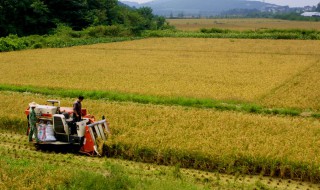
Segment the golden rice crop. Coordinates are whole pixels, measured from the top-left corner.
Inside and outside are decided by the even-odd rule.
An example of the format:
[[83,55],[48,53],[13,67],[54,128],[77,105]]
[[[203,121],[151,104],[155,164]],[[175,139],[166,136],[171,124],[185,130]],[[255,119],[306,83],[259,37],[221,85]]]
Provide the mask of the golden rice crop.
[[320,59],[315,64],[311,65],[304,71],[294,77],[289,81],[278,88],[271,91],[263,97],[261,99],[261,103],[267,106],[274,106],[300,108],[304,109],[309,108],[315,110],[320,110],[320,88],[319,90],[320,82]]
[[[159,153],[171,150],[192,153],[200,153],[210,158],[216,158],[227,157],[230,155],[236,155],[254,158],[260,158],[282,160],[290,162],[300,162],[317,165],[320,163],[319,150],[320,142],[319,121],[314,119],[257,115],[235,112],[219,112],[211,110],[195,109],[186,109],[182,107],[157,106],[153,105],[142,105],[131,103],[119,103],[89,100],[85,100],[82,105],[87,108],[89,112],[100,118],[104,114],[109,120],[113,134],[114,142],[119,144],[125,144],[131,147],[147,147],[159,151]],[[19,117],[25,119],[23,112],[24,108],[29,102],[34,101],[38,103],[44,103],[47,97],[51,99],[54,97],[36,96],[32,95],[7,92],[0,92],[0,98],[5,104],[0,104],[0,114],[3,116]],[[62,99],[62,105],[72,105],[72,99]]]
[[89,90],[107,90],[130,93],[166,96],[177,96],[203,98],[226,99],[249,101],[253,102],[278,87],[289,81],[299,73],[318,61],[319,46],[317,41],[263,40],[198,39],[184,39],[162,38],[160,39],[148,39],[126,42],[93,45],[59,49],[51,49],[29,50],[16,52],[0,53],[0,61],[1,73],[0,84],[27,85]]
[[255,18],[253,19],[249,18],[244,19],[167,19],[168,22],[175,27],[180,30],[192,31],[199,30],[202,28],[216,28],[236,30],[242,31],[245,30],[268,29],[314,29],[319,30],[320,26],[318,22],[298,21],[293,21],[273,19],[263,19]]
[[305,108],[304,104],[305,105],[309,105],[309,107],[315,109],[319,109],[320,102],[319,98],[320,94],[320,91],[318,87],[320,84],[320,60],[318,62],[310,66],[310,67],[287,83],[282,87],[273,91],[265,97],[263,101],[270,105],[276,104],[280,106]]

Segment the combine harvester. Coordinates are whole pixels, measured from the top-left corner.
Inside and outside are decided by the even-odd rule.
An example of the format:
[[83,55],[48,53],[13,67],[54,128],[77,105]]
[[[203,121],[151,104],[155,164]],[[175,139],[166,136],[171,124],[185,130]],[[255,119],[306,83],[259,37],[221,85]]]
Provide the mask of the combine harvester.
[[[67,146],[71,145],[74,148],[80,152],[90,155],[97,155],[101,156],[103,153],[103,144],[107,139],[111,132],[108,126],[106,119],[99,121],[95,121],[95,117],[88,114],[86,109],[81,109],[82,115],[82,120],[78,122],[73,122],[73,107],[60,107],[60,101],[56,100],[48,100],[47,102],[53,105],[36,105],[35,110],[37,116],[37,120],[38,136],[40,141],[39,143],[35,143],[37,147],[44,147],[52,145]],[[29,119],[30,106],[24,111]],[[29,134],[30,126],[28,128],[27,134]]]

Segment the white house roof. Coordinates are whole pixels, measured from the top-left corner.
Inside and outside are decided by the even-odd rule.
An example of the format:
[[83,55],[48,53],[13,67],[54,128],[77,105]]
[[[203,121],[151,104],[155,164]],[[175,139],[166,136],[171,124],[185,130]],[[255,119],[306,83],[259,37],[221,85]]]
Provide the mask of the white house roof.
[[300,15],[302,16],[310,17],[315,16],[320,16],[320,12],[305,12]]

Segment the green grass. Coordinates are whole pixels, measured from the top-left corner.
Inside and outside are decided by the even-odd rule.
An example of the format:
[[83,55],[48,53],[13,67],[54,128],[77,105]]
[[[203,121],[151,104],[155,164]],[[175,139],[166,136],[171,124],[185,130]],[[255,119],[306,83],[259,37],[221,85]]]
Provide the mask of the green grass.
[[0,38],[0,52],[16,51],[19,50],[29,49],[52,48],[61,48],[74,46],[94,44],[101,43],[105,43],[118,42],[131,40],[138,39],[142,39],[139,37],[108,37],[110,36],[102,37],[79,38],[68,37],[56,36],[32,36],[19,38],[16,36],[12,36],[10,37],[4,38]]
[[[228,110],[260,114],[278,115],[295,116],[299,116],[303,111],[303,110],[291,108],[268,108],[260,106],[255,104],[243,102],[234,101],[230,100],[228,101],[209,99],[202,99],[182,97],[166,97],[147,95],[135,94],[123,93],[111,91],[85,91],[72,89],[52,88],[29,86],[19,86],[0,84],[0,91],[28,92],[37,94],[48,95],[52,95],[62,97],[75,98],[81,95],[89,99],[98,100],[103,100],[123,102],[134,102],[144,104],[170,105],[175,105],[187,107],[191,107],[209,109],[214,109],[224,111]],[[320,118],[320,113],[313,113],[310,117]]]
[[266,29],[252,30],[242,31],[223,29],[213,28],[211,29],[202,29],[199,31],[183,31],[173,30],[151,31],[145,31],[142,36],[147,37],[173,37],[178,38],[176,37],[191,38],[228,38],[251,39],[284,39],[307,40],[320,40],[320,31],[313,30],[291,29]]
[[[90,159],[87,161],[82,161],[78,158],[71,155],[48,154],[30,151],[30,152],[23,151],[15,148],[7,149],[0,146],[1,157],[0,160],[1,167],[0,186],[1,189],[50,189],[69,190],[90,189],[97,190],[104,189],[108,190],[143,189],[151,189],[151,187],[158,189],[201,189],[199,185],[195,185],[187,181],[176,179],[171,175],[169,171],[165,171],[164,175],[157,177],[156,173],[146,172],[143,168],[136,170],[141,173],[134,173],[132,168],[119,165],[115,161],[111,162],[106,159],[99,159],[99,162],[90,163]],[[151,177],[148,179],[144,179],[145,175],[149,173]],[[158,180],[163,180],[164,183],[158,183]]]

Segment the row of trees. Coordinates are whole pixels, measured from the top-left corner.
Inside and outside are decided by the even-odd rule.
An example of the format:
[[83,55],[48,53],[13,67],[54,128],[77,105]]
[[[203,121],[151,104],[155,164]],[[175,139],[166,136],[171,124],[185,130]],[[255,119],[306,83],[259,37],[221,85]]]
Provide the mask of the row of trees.
[[158,17],[152,14],[152,8],[145,7],[138,9],[133,9],[118,2],[118,0],[0,0],[0,37],[6,36],[10,34],[16,34],[20,36],[24,36],[34,34],[47,34],[60,24],[65,24],[75,30],[80,30],[89,26],[106,25],[122,25],[134,32],[134,33],[145,29],[159,29],[165,25],[165,19],[162,17]]

